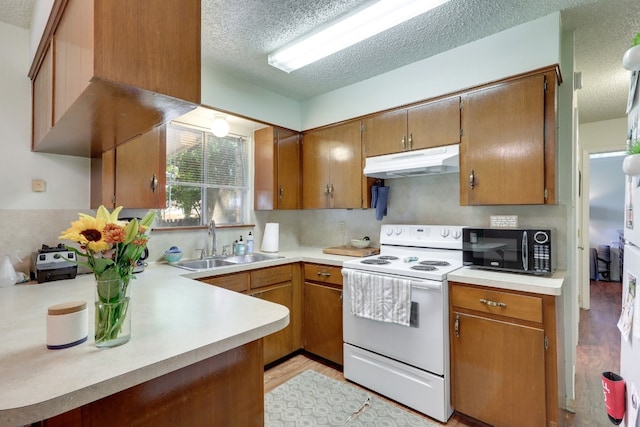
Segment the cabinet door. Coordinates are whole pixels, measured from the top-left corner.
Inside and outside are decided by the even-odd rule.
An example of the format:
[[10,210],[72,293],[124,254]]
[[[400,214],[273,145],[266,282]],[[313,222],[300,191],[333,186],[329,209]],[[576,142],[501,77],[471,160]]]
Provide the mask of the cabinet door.
[[383,114],[378,114],[363,120],[363,129],[362,142],[364,146],[366,156],[369,157],[405,151],[407,148],[407,110],[403,109],[388,112]]
[[92,209],[97,209],[101,204],[108,208],[115,208],[115,186],[116,174],[115,163],[116,159],[115,148],[102,153],[101,157],[91,158],[91,186],[90,205]]
[[276,208],[277,204],[277,192],[276,188],[277,184],[277,139],[274,127],[268,127],[254,131],[254,163],[255,167],[254,184],[254,206],[256,210],[272,210]]
[[49,44],[38,72],[33,81],[32,92],[33,111],[32,142],[32,148],[38,145],[43,138],[51,129],[53,125],[53,46],[50,42]]
[[453,311],[451,318],[451,342],[452,402],[455,410],[492,425],[499,426],[525,426],[537,427],[546,425],[544,330],[476,316]]
[[430,102],[419,106],[408,109],[407,117],[409,134],[408,141],[409,149],[414,150],[453,144],[460,142],[460,97],[453,97],[434,102]]
[[464,131],[461,158],[460,199],[462,205],[539,204],[545,204],[545,76],[535,75],[469,93],[466,97],[464,113]]
[[[285,356],[293,352],[293,344],[292,325],[291,323],[283,329],[263,338],[264,354],[264,365],[268,364]],[[293,306],[293,284],[288,282],[266,290],[253,293],[252,296],[259,298],[285,306],[292,312]]]
[[330,182],[331,142],[329,136],[329,130],[324,129],[307,132],[303,135],[302,156],[302,178],[303,182],[302,197],[302,207],[305,209],[320,209],[329,207],[328,191]]
[[68,0],[64,12],[57,27],[53,39],[55,48],[54,67],[54,108],[55,124],[64,115],[89,85],[93,76],[94,56],[94,1],[78,0]]
[[116,148],[115,205],[130,208],[166,208],[166,178],[165,174],[166,164],[166,146],[165,142],[166,134],[165,126],[161,126],[145,134],[121,145]]
[[342,290],[337,288],[319,284],[305,282],[304,297],[304,344],[305,350],[338,364],[343,365],[342,311]]
[[329,206],[333,208],[362,208],[362,187],[363,175],[360,122],[352,122],[331,127],[328,134],[330,145],[330,160],[328,165],[330,169]]
[[281,129],[277,129],[277,209],[299,209],[301,206],[300,196],[301,192],[301,177],[300,138],[297,132]]

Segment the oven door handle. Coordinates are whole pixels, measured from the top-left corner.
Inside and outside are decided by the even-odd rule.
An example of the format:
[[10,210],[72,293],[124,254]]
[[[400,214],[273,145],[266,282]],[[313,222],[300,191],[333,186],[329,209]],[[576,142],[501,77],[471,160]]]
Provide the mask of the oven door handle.
[[431,282],[421,281],[411,280],[411,288],[426,289],[439,290],[443,287],[441,282]]

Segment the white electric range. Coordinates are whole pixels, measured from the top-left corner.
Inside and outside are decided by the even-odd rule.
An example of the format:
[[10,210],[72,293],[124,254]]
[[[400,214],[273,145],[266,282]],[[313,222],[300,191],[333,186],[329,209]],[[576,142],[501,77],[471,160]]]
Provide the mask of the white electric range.
[[[346,261],[343,265],[344,286],[343,295],[344,374],[347,379],[364,386],[440,421],[445,422],[453,412],[450,402],[448,312],[448,291],[447,274],[462,267],[462,226],[424,225],[404,225],[382,224],[380,238],[380,254]],[[352,313],[350,301],[352,292],[350,282],[356,275],[358,281],[369,280],[373,283],[382,278],[392,278],[401,280],[410,287],[411,311],[409,326],[391,322],[362,317]]]

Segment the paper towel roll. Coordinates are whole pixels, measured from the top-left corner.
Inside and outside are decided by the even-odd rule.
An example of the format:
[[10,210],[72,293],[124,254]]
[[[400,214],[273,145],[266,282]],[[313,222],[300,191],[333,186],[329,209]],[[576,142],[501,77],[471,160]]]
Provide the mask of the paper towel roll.
[[278,252],[279,240],[279,223],[267,223],[265,227],[261,248],[261,252]]

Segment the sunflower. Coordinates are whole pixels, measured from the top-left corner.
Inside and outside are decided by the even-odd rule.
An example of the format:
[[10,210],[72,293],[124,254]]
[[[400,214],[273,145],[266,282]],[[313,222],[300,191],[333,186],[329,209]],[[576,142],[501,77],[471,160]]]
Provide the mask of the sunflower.
[[86,215],[82,215],[78,220],[71,223],[71,227],[65,231],[63,231],[59,239],[65,239],[77,242],[86,247],[90,252],[97,252],[109,249],[110,245],[105,240],[104,230],[106,223],[105,219],[101,217],[96,217],[96,218]]

